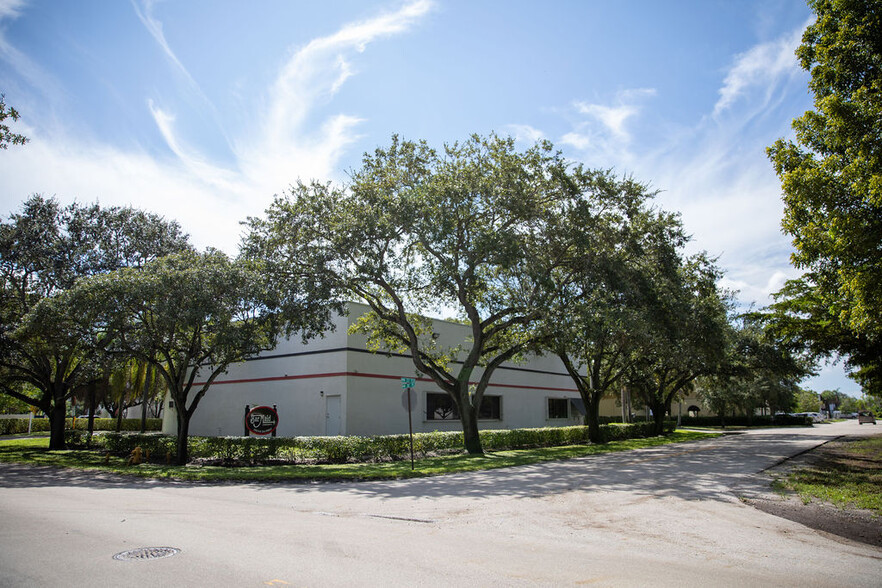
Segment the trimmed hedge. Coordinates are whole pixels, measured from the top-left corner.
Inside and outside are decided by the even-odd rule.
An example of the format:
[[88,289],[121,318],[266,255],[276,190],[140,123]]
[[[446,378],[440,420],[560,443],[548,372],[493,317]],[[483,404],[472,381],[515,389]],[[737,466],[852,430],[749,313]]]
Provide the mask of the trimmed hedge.
[[[0,435],[28,433],[28,418],[15,418],[13,419],[0,419]],[[94,423],[94,431],[116,431],[116,418],[95,418]],[[48,418],[33,418],[31,425],[31,432],[48,432],[50,428]],[[141,418],[122,419],[122,431],[140,431],[141,423]],[[152,431],[162,430],[162,419],[147,419],[147,430]],[[88,417],[77,417],[75,425],[77,431],[88,431]],[[65,430],[70,430],[74,428],[73,418],[66,418]]]
[[681,419],[681,426],[712,426],[717,427],[722,426],[724,422],[726,426],[785,426],[789,425],[800,426],[811,426],[813,423],[812,417],[794,416],[783,414],[782,415],[766,416],[754,416],[749,418],[743,415],[735,416],[727,416],[722,419],[718,416],[699,416],[695,417],[683,416]]
[[[188,446],[190,458],[221,462],[226,464],[279,462],[294,463],[342,463],[408,460],[410,453],[409,435],[386,435],[369,437],[349,436],[327,437],[191,437]],[[480,431],[482,443],[485,450],[497,450],[531,448],[589,443],[587,427],[576,426],[572,427]],[[93,436],[93,444],[113,454],[127,455],[136,447],[150,452],[155,460],[164,460],[167,454],[176,454],[176,437],[156,433],[146,434],[119,433],[111,432]],[[420,457],[461,452],[464,443],[462,432],[435,432],[414,434],[414,453]],[[653,423],[637,423],[628,425],[601,425],[602,442],[654,436]],[[66,439],[72,445],[85,445],[85,433],[78,431],[68,431]],[[674,431],[675,423],[665,423],[665,434]]]

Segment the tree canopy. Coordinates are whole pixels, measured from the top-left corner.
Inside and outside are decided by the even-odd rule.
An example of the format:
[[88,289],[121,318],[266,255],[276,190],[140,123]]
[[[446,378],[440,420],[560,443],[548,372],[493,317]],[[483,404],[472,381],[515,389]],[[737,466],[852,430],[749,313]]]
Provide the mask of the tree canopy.
[[840,353],[854,370],[856,378],[869,393],[882,394],[882,204],[882,11],[874,0],[810,0],[810,5],[818,18],[805,32],[797,53],[801,66],[811,74],[809,89],[814,93],[814,108],[793,121],[795,141],[780,139],[767,150],[782,183],[785,212],[782,224],[784,231],[792,236],[795,249],[791,262],[806,273],[783,288],[773,309],[781,334],[817,354]]
[[645,286],[648,312],[644,330],[638,334],[635,353],[639,357],[629,371],[626,381],[630,389],[639,396],[652,412],[659,434],[662,429],[664,416],[677,396],[692,389],[697,379],[718,374],[725,364],[727,351],[730,345],[731,328],[728,314],[731,307],[731,295],[720,290],[717,283],[722,274],[716,264],[703,253],[683,258],[678,251],[666,248],[660,256],[648,257],[644,262],[655,266]]
[[599,409],[601,400],[624,384],[629,373],[640,360],[639,348],[661,299],[650,295],[654,278],[660,264],[679,263],[677,251],[686,241],[679,219],[674,215],[652,209],[648,204],[654,194],[644,185],[630,178],[617,179],[610,172],[594,172],[594,180],[577,204],[564,210],[562,225],[571,254],[566,262],[553,270],[549,276],[558,295],[552,299],[537,328],[543,333],[538,346],[558,356],[580,393],[586,409],[586,421],[592,441],[600,442]]
[[137,359],[152,366],[165,382],[177,414],[177,462],[184,465],[188,459],[188,433],[190,420],[213,382],[232,364],[274,348],[282,331],[300,330],[304,338],[323,332],[328,323],[329,309],[314,305],[311,312],[284,313],[272,304],[275,298],[266,288],[266,280],[251,264],[242,260],[230,260],[222,251],[210,250],[203,253],[186,251],[150,261],[142,268],[126,268],[80,281],[58,299],[58,305],[70,308],[91,308],[94,316],[82,324],[101,333],[108,341],[106,349],[109,353]]
[[66,402],[77,390],[101,377],[100,349],[107,341],[85,336],[78,326],[79,322],[88,320],[93,309],[86,307],[61,308],[50,303],[81,278],[109,272],[124,267],[137,267],[149,260],[190,247],[177,223],[165,221],[162,217],[129,208],[72,205],[62,206],[55,200],[34,196],[25,202],[20,213],[13,213],[8,221],[0,222],[0,372],[0,391],[43,411],[49,416],[52,426],[51,448],[64,447],[63,428]]
[[[548,275],[571,251],[560,245],[555,228],[560,207],[578,198],[594,181],[593,174],[569,163],[546,142],[518,152],[512,139],[476,136],[436,151],[424,143],[393,139],[390,146],[365,155],[361,168],[353,172],[346,188],[317,183],[296,185],[287,197],[276,199],[263,219],[250,218],[251,233],[244,246],[250,257],[262,259],[278,291],[286,293],[291,276],[310,276],[334,300],[362,300],[372,309],[354,327],[367,335],[370,347],[410,354],[416,369],[450,396],[462,423],[467,451],[481,453],[477,420],[484,393],[496,368],[526,351],[531,343],[530,323],[540,316],[550,295]],[[452,311],[469,330],[468,340],[448,347],[439,343],[428,314]]]
[[9,106],[5,103],[5,95],[0,93],[0,149],[7,149],[10,144],[14,145],[18,144],[23,146],[29,139],[22,134],[14,133],[10,128],[8,124],[4,122],[7,118],[13,121],[17,121],[20,117],[19,113],[13,108]]
[[718,373],[708,378],[703,378],[698,388],[699,396],[722,417],[727,408],[736,408],[750,418],[759,409],[768,410],[772,414],[792,411],[800,391],[798,384],[804,377],[811,374],[808,363],[798,354],[794,354],[789,347],[774,339],[770,331],[766,329],[760,317],[753,313],[746,313],[736,318],[733,324],[726,357]]

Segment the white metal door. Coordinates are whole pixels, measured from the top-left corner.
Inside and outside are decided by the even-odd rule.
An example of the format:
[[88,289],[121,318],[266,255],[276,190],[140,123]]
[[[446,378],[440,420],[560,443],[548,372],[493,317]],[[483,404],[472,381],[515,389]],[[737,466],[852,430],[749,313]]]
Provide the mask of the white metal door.
[[326,396],[326,435],[331,436],[336,436],[341,434],[341,396],[337,395],[330,396]]

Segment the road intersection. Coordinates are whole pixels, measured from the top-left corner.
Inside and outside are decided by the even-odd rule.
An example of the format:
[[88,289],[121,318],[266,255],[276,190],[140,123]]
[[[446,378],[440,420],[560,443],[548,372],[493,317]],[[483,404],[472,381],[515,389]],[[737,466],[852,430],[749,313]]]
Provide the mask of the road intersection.
[[[0,586],[117,586],[121,585],[304,586],[551,586],[591,584],[601,586],[882,586],[882,549],[839,539],[749,507],[742,499],[768,492],[767,468],[842,435],[879,434],[878,430],[851,421],[807,428],[767,429],[696,442],[519,467],[410,480],[352,483],[294,484],[206,484],[143,480],[0,463]],[[141,547],[174,547],[181,551],[170,557],[145,561],[117,561],[112,555]]]

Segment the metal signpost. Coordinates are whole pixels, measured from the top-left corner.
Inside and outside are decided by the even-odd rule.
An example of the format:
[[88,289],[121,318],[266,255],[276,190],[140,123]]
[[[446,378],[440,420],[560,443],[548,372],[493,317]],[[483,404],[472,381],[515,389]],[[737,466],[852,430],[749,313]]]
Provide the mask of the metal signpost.
[[[415,384],[415,378],[401,378],[401,385],[404,390],[403,396],[406,396],[406,409],[408,413],[410,444],[410,448],[412,471],[414,470],[414,457],[413,442],[412,419],[411,415],[414,403],[411,398],[413,388]],[[402,398],[404,404],[405,399]]]

